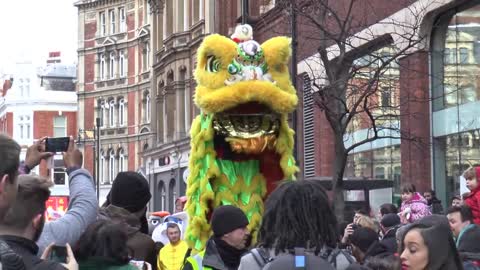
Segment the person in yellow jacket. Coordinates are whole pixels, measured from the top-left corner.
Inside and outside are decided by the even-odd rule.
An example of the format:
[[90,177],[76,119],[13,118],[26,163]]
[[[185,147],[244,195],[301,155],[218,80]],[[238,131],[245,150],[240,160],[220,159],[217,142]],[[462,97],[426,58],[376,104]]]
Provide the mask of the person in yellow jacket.
[[169,223],[167,227],[167,236],[170,242],[170,243],[166,245],[160,250],[158,258],[157,263],[158,270],[181,270],[186,258],[190,256],[190,250],[187,243],[181,239],[181,232],[179,226],[175,223]]

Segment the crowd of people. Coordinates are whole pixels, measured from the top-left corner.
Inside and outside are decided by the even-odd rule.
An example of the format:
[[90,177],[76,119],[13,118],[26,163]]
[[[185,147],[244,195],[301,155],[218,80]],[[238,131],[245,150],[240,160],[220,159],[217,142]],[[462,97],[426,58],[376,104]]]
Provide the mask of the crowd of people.
[[[53,154],[44,152],[43,138],[28,149],[25,161],[19,162],[20,146],[9,137],[0,134],[0,257],[1,269],[91,269],[126,270],[135,269],[184,270],[216,269],[223,270],[298,269],[381,270],[385,269],[432,270],[480,269],[480,188],[478,182],[480,167],[468,169],[464,174],[470,193],[454,197],[445,212],[433,189],[420,194],[412,184],[402,185],[402,205],[382,204],[378,213],[359,208],[348,222],[338,223],[328,196],[319,182],[307,180],[283,182],[266,198],[262,222],[257,234],[248,230],[249,220],[242,210],[232,205],[224,205],[214,209],[209,223],[213,233],[203,251],[194,254],[184,239],[184,229],[173,215],[164,219],[167,243],[155,242],[147,220],[147,205],[151,197],[148,181],[136,172],[121,172],[116,176],[106,202],[99,208],[92,177],[88,171],[82,168],[83,157],[71,138],[68,149],[63,155],[66,170],[69,177],[70,205],[65,215],[53,221],[45,222],[46,202],[50,196],[51,181],[28,173],[44,159],[50,158]],[[181,211],[185,202],[183,198],[176,207]]]

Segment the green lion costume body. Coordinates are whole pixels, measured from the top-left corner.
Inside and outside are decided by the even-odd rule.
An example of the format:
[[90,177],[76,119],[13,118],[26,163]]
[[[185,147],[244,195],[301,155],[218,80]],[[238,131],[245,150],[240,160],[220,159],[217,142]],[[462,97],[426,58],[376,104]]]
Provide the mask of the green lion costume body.
[[202,250],[211,234],[209,219],[213,209],[221,205],[235,205],[244,211],[250,222],[248,227],[255,239],[263,212],[263,200],[279,181],[293,179],[297,168],[292,154],[294,145],[294,132],[288,126],[288,114],[294,110],[298,100],[288,72],[288,64],[291,51],[289,38],[283,37],[272,38],[261,45],[251,39],[251,27],[247,25],[238,26],[232,39],[216,34],[206,37],[198,50],[197,63],[195,74],[197,84],[194,103],[201,109],[201,114],[193,121],[191,131],[191,151],[189,163],[190,172],[187,184],[187,194],[188,200],[185,208],[189,216],[189,224],[184,238],[196,253]]

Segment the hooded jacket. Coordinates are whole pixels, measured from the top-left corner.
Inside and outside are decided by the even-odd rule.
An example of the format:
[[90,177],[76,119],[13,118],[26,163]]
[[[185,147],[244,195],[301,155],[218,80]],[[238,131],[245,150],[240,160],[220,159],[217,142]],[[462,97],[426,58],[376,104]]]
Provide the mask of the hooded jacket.
[[425,198],[417,192],[415,192],[410,200],[402,202],[401,208],[401,212],[403,212],[407,209],[411,210],[409,219],[407,220],[411,223],[424,217],[432,214]]
[[472,191],[471,192],[465,200],[464,203],[468,206],[469,206],[471,210],[473,215],[473,219],[474,223],[480,225],[480,165],[479,167],[475,167],[477,178],[478,187]]
[[98,219],[112,220],[113,222],[122,223],[126,226],[127,230],[128,238],[127,244],[131,257],[136,260],[145,261],[149,263],[156,268],[156,253],[155,244],[153,240],[147,235],[140,232],[141,227],[141,223],[138,217],[132,214],[128,210],[112,205],[110,205],[105,208],[100,208]]

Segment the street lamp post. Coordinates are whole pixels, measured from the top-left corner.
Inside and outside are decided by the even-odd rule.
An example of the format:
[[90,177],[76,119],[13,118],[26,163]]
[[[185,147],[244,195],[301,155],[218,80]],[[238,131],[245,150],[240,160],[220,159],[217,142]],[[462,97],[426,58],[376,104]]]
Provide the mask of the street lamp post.
[[242,12],[242,24],[247,24],[248,22],[249,5],[249,0],[242,0],[242,8],[241,6]]

